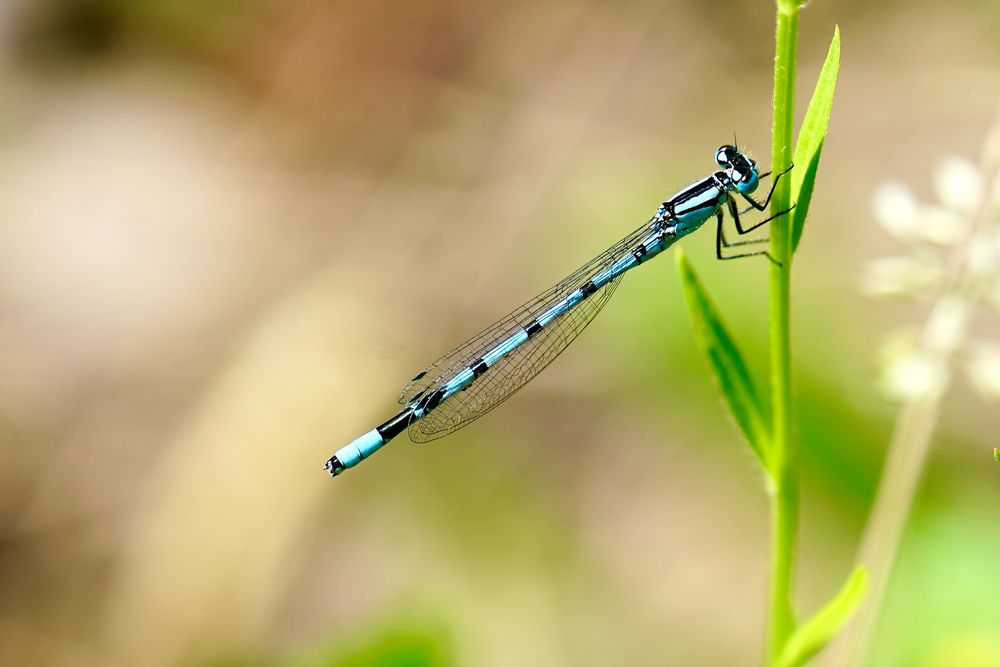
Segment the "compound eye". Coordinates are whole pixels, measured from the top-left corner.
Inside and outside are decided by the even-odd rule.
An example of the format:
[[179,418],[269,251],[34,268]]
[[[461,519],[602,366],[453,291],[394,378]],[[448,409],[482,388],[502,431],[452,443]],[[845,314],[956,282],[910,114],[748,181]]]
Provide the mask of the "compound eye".
[[755,169],[751,169],[741,174],[739,181],[736,185],[737,191],[747,194],[756,190],[759,184],[759,177]]
[[722,145],[717,151],[716,156],[716,160],[719,165],[724,167],[730,165],[737,151],[735,147],[730,145]]

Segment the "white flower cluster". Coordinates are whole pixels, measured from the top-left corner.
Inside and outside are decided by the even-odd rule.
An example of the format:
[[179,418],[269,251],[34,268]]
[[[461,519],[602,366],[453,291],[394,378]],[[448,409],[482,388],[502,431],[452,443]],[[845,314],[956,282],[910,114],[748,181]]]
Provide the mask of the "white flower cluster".
[[872,296],[908,298],[933,302],[931,313],[922,330],[894,334],[882,349],[882,385],[887,394],[903,401],[938,395],[948,387],[953,365],[960,364],[977,390],[987,399],[1000,400],[1000,342],[974,339],[970,331],[971,320],[980,304],[987,301],[1000,313],[1000,177],[987,178],[982,170],[963,158],[952,158],[943,162],[935,173],[934,186],[940,204],[921,203],[904,183],[891,182],[879,187],[874,199],[874,215],[882,228],[909,247],[909,254],[873,261],[863,279],[863,290]]

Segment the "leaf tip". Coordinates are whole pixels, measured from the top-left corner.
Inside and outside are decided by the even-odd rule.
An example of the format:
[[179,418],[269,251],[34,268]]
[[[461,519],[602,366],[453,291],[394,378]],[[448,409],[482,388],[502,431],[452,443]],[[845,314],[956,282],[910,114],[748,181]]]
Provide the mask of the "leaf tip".
[[854,569],[849,577],[849,581],[858,588],[859,593],[864,593],[867,589],[869,581],[869,575],[867,567],[863,564],[859,564]]
[[690,261],[682,248],[678,247],[675,253],[675,265],[681,278],[684,283],[689,283],[696,278],[694,273],[694,269]]

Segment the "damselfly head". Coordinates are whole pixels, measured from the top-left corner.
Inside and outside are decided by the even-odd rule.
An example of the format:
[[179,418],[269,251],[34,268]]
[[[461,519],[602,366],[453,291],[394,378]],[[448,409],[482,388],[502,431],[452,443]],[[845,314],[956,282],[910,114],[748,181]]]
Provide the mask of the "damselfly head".
[[717,150],[716,157],[717,163],[725,169],[733,184],[734,189],[744,194],[748,194],[755,191],[759,183],[759,177],[756,162],[742,153],[733,145],[723,145]]

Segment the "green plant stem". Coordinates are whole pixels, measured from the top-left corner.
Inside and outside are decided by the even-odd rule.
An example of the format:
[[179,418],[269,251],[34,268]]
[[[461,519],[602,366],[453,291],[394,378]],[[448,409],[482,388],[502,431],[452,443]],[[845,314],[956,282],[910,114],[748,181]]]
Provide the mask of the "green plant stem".
[[[791,581],[795,560],[798,500],[796,454],[792,436],[792,418],[790,313],[791,216],[783,216],[772,222],[770,253],[780,265],[771,265],[769,276],[769,332],[772,411],[771,476],[773,484],[771,502],[771,565],[768,591],[766,656],[768,665],[779,656],[795,625],[791,602]],[[798,13],[798,4],[780,0],[777,5],[772,167],[773,173],[779,173],[788,166],[792,153]],[[772,200],[772,212],[788,209],[790,200],[789,179],[780,179]]]

